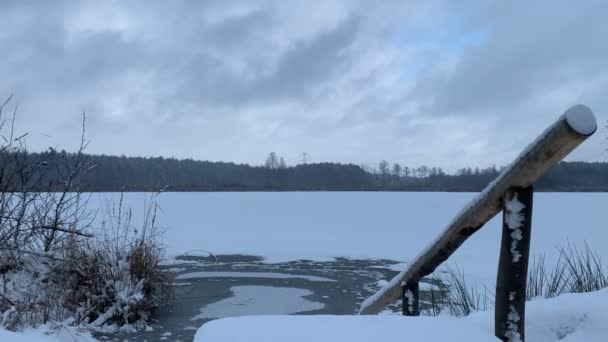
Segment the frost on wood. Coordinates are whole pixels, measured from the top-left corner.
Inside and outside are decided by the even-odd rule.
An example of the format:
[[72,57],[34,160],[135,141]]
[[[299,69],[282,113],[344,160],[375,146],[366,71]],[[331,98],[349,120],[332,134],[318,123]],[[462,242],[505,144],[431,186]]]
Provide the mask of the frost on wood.
[[518,330],[518,323],[521,318],[518,313],[513,302],[515,301],[516,291],[510,291],[508,299],[510,303],[509,308],[509,313],[507,316],[507,328],[505,333],[505,337],[507,338],[509,342],[521,342],[521,335]]
[[507,330],[505,334],[509,342],[521,342],[521,336],[518,331],[518,324],[520,317],[516,310],[515,305],[510,305],[510,311],[507,317]]
[[407,300],[407,304],[408,310],[410,314],[414,312],[414,301],[415,301],[413,292],[409,289],[405,291],[404,295]]
[[379,291],[375,293],[371,296],[364,300],[360,307],[360,312],[363,311],[374,303],[378,300],[388,291],[394,292],[395,290],[400,292],[402,287],[405,286],[405,282],[401,281],[402,275],[405,271],[402,271],[389,282],[384,285]]
[[[408,267],[397,275],[389,285],[364,301],[361,306],[360,313],[365,314],[377,313],[391,301],[399,298],[401,294],[398,282],[405,281],[431,273],[436,267],[454,252],[463,241],[480,228],[499,212],[500,202],[505,191],[514,186],[523,187],[530,186],[551,167],[557,163],[583,141],[582,137],[572,135],[570,131],[566,132],[571,125],[565,115],[548,128],[521,152],[516,159],[512,162],[479,194],[475,197],[457,214],[443,231],[412,260]],[[517,251],[517,241],[521,240],[521,230],[518,236],[516,231],[514,237],[516,243],[512,246],[514,263],[520,260],[521,256]],[[441,252],[442,258],[436,258]],[[422,270],[426,274],[419,274]]]
[[512,257],[513,263],[517,263],[522,256],[518,248],[519,242],[523,237],[521,229],[525,218],[523,214],[523,210],[525,209],[525,205],[520,202],[516,193],[511,200],[507,200],[505,204],[506,212],[506,216],[505,221],[508,228],[512,231],[510,235],[512,239],[510,250]]

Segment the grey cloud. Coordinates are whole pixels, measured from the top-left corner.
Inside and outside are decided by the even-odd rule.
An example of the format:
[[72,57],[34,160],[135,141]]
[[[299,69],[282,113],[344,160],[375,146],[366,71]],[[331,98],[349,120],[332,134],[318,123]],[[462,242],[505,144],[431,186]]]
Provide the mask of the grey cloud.
[[346,50],[357,34],[358,18],[353,17],[348,20],[338,24],[334,30],[321,34],[310,42],[296,42],[293,47],[283,55],[273,75],[257,84],[252,85],[252,89],[263,89],[263,95],[283,97],[306,96],[315,86],[323,83],[329,79],[333,79],[336,73],[344,72],[348,68],[352,58],[356,57],[349,54]]
[[273,18],[270,12],[259,9],[240,17],[229,18],[217,26],[212,28],[205,34],[206,38],[211,39],[216,44],[228,46],[237,48],[244,41],[254,39],[259,35],[263,34],[264,30],[269,28],[272,24]]
[[[0,98],[14,92],[22,108],[19,121],[24,130],[52,134],[53,140],[32,133],[34,148],[65,144],[77,139],[79,114],[87,111],[92,152],[152,155],[156,154],[253,162],[260,161],[269,150],[296,155],[304,149],[318,160],[369,162],[386,159],[410,163],[437,163],[444,167],[504,162],[571,101],[587,102],[599,113],[608,109],[604,94],[608,85],[608,46],[602,42],[608,31],[602,20],[608,6],[600,1],[565,4],[491,3],[469,0],[465,4],[442,1],[387,1],[377,4],[366,1],[311,2],[307,1],[231,1],[130,2],[0,1],[0,76]],[[470,33],[484,32],[485,40],[468,46],[461,43]],[[603,148],[591,143],[583,158],[597,158]],[[509,142],[499,141],[499,135],[513,135]],[[247,143],[246,153],[235,147]],[[517,123],[530,116],[524,128]]]
[[[207,76],[211,82],[205,90],[213,93],[215,82],[219,82],[229,88],[220,90],[225,97],[221,99],[227,103],[235,103],[279,100],[298,96],[304,98],[317,85],[328,79],[332,79],[333,74],[340,71],[343,66],[348,63],[348,56],[340,54],[351,42],[356,32],[356,20],[352,19],[344,23],[340,23],[334,30],[321,34],[309,42],[297,42],[279,58],[278,63],[270,75],[248,82],[239,79],[238,75],[214,74],[221,71],[220,65],[209,63],[209,69],[203,71],[200,77]],[[198,77],[184,85],[189,87],[201,81]],[[205,97],[206,93],[202,93],[201,96]]]
[[544,2],[533,3],[516,1],[495,3],[477,16],[478,21],[467,24],[488,31],[488,40],[481,45],[467,50],[452,75],[437,75],[435,80],[426,87],[432,92],[431,96],[436,99],[430,111],[441,114],[463,113],[470,112],[474,113],[499,107],[509,107],[527,100],[538,93],[547,92],[565,84],[608,72],[605,62],[608,57],[608,46],[603,41],[608,34],[608,27],[605,23],[605,14],[608,9],[608,4],[598,1],[561,3],[562,6],[551,6]]

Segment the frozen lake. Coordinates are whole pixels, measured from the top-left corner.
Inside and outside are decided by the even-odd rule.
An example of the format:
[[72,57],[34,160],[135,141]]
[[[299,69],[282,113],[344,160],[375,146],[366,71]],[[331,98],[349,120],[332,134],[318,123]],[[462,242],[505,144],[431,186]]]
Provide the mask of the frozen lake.
[[[206,259],[181,259],[168,266],[176,275],[176,304],[158,314],[159,326],[155,331],[116,337],[133,340],[158,339],[164,333],[171,333],[169,340],[189,340],[198,326],[209,319],[239,315],[288,313],[295,314],[354,314],[363,299],[378,289],[377,280],[388,280],[442,231],[450,220],[476,194],[460,193],[301,192],[297,193],[163,193],[156,199],[160,209],[158,221],[165,231],[164,236],[168,254],[173,257],[193,251],[208,250],[219,256],[219,263]],[[535,195],[531,252],[535,254],[546,253],[549,263],[555,255],[555,246],[567,242],[588,243],[607,261],[608,254],[605,212],[608,197],[607,193],[539,193]],[[449,266],[457,265],[470,278],[492,287],[496,277],[502,218],[498,216],[463,245],[448,261]],[[150,200],[150,194],[126,193],[124,202],[133,209],[133,220],[142,221],[145,201]],[[89,206],[96,208],[119,198],[119,194],[92,194]]]
[[[315,260],[326,260],[336,257],[345,257],[361,259],[388,259],[406,262],[415,256],[442,231],[450,220],[475,194],[469,193],[295,192],[291,193],[163,193],[156,199],[161,209],[158,219],[164,230],[168,254],[173,256],[196,250],[208,250],[216,254],[241,254],[263,256],[267,262],[278,262],[302,259]],[[608,202],[608,193],[536,193],[534,201],[533,225],[531,249],[533,254],[546,253],[549,257],[555,253],[555,245],[568,241],[577,242],[586,241],[608,260],[606,211]],[[500,214],[466,242],[450,260],[469,273],[485,273],[496,268],[500,241]],[[151,195],[142,193],[126,193],[124,202],[134,210],[134,220],[141,220],[144,203]],[[118,193],[93,194],[90,204],[92,208],[99,207],[108,200],[117,199]]]

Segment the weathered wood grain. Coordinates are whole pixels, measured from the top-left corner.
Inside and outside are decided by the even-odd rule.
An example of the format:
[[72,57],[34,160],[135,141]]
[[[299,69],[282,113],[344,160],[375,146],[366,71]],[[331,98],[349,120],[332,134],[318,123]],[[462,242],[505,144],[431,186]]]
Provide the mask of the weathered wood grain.
[[360,309],[360,314],[377,314],[392,302],[400,298],[402,285],[409,282],[416,282],[425,276],[431,273],[453,253],[468,238],[502,210],[503,195],[509,188],[518,187],[525,188],[530,186],[596,131],[597,127],[594,115],[590,109],[583,105],[576,105],[567,110],[562,116],[532,143],[490,184],[467,206],[462,210],[432,244],[410,263],[407,269],[402,272],[389,283],[386,287],[363,302]]

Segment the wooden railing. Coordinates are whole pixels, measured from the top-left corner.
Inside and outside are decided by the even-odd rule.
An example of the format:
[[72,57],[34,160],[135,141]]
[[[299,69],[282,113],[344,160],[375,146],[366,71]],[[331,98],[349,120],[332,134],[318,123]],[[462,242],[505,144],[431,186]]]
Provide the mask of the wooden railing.
[[403,298],[403,315],[419,315],[418,286],[419,280],[430,274],[453,254],[463,242],[497,214],[503,210],[503,231],[496,291],[496,336],[508,342],[516,333],[520,340],[524,340],[525,296],[531,224],[533,185],[538,179],[596,131],[597,127],[595,116],[589,108],[583,105],[577,105],[570,108],[552,125],[524,150],[508,167],[458,214],[441,234],[399,274],[380,291],[363,302],[360,309],[360,315],[377,314],[393,301]]

